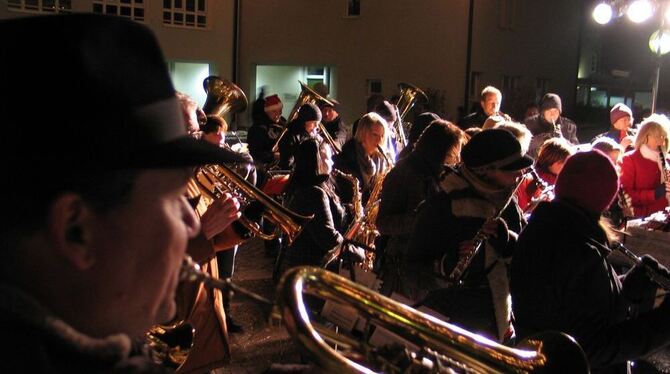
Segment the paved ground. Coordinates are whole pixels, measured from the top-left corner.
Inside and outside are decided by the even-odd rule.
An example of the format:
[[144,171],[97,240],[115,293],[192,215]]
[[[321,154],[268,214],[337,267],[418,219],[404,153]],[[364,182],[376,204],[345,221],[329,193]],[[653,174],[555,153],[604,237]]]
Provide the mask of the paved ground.
[[[284,327],[275,322],[271,326],[262,308],[250,301],[236,296],[231,303],[232,312],[236,322],[240,323],[246,330],[240,334],[231,334],[232,344],[232,361],[230,366],[226,368],[226,373],[259,373],[270,367],[271,363],[299,363],[299,356],[297,349]],[[262,240],[252,239],[239,248],[237,256],[235,272],[233,277],[235,284],[257,293],[267,298],[274,298],[274,286],[271,279],[273,263],[274,259],[265,255]]]

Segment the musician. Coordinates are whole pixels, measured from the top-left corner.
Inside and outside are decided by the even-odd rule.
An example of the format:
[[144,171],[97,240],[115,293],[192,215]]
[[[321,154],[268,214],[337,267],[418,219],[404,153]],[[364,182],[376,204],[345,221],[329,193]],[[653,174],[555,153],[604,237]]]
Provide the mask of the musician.
[[611,128],[606,132],[598,135],[591,141],[593,142],[602,137],[607,137],[617,142],[625,150],[631,150],[636,137],[632,134],[633,116],[632,111],[629,107],[622,103],[619,103],[614,105],[610,111],[610,120]]
[[[385,97],[378,93],[371,93],[366,100],[366,109],[365,113],[374,112],[377,107],[385,101]],[[355,136],[360,118],[358,118],[352,125],[352,136]]]
[[[462,165],[440,182],[441,191],[421,205],[408,249],[408,274],[415,274],[421,290],[429,293],[425,298],[424,304],[448,317],[454,323],[501,341],[511,338],[509,296],[507,283],[506,266],[522,224],[521,214],[514,197],[514,191],[525,169],[532,165],[532,159],[522,153],[520,144],[510,132],[499,129],[489,129],[476,134],[463,148],[461,153]],[[474,257],[463,278],[463,285],[451,287],[440,280],[450,275],[458,260],[472,252],[474,247],[473,239],[480,232],[489,238]]]
[[[540,203],[529,223],[520,234],[511,265],[511,290],[517,336],[520,340],[541,331],[562,331],[574,337],[586,353],[592,372],[620,372],[625,361],[640,357],[670,342],[670,302],[666,299],[658,310],[647,311],[657,290],[640,266],[636,266],[623,278],[619,277],[607,261],[609,237],[604,227],[599,221],[601,213],[610,205],[618,189],[618,179],[614,166],[608,158],[599,151],[578,152],[568,159],[556,182],[556,197],[553,201]],[[657,268],[658,263],[650,257],[643,262]],[[637,307],[638,317],[630,316],[631,307]]]
[[276,142],[277,138],[282,131],[286,124],[286,119],[282,116],[283,104],[278,95],[274,94],[264,98],[259,98],[259,108],[255,110],[252,126],[249,128],[247,138],[249,146],[249,151],[251,155],[260,169],[264,170],[267,165],[279,160],[279,154],[271,151]]
[[295,120],[288,124],[288,130],[279,143],[279,150],[280,156],[279,167],[283,170],[290,170],[295,160],[294,156],[298,145],[305,139],[317,136],[318,123],[322,120],[322,114],[318,106],[312,103],[305,103],[299,109],[298,114]]
[[461,129],[465,130],[472,127],[482,127],[487,118],[499,112],[502,99],[502,93],[496,88],[492,86],[487,86],[481,91],[479,106],[475,112],[469,114],[459,121],[458,125]]
[[328,181],[333,165],[331,148],[327,142],[321,142],[311,138],[303,141],[297,148],[295,165],[287,186],[285,203],[290,210],[302,215],[314,215],[314,218],[306,223],[302,231],[287,250],[284,260],[284,269],[300,265],[313,265],[320,266],[326,253],[342,243],[343,239],[341,232],[346,229],[345,212],[335,191]]
[[416,143],[423,132],[433,121],[440,119],[440,118],[437,114],[430,112],[424,112],[416,117],[416,120],[412,124],[407,139],[408,143],[407,144],[398,155],[398,160],[407,157],[413,150]]
[[[387,122],[378,114],[373,112],[365,115],[360,119],[357,132],[355,136],[344,144],[342,152],[334,157],[334,167],[347,174],[351,174],[358,179],[362,195],[362,204],[365,205],[369,196],[375,177],[389,166],[384,155],[380,153],[379,148],[385,146],[388,128]],[[345,203],[350,203],[352,199],[350,184],[344,185],[338,182],[337,193]]]
[[387,123],[387,132],[385,145],[382,147],[391,155],[396,155],[400,153],[404,146],[400,141],[397,134],[394,125],[398,119],[398,114],[396,105],[388,101],[385,100],[378,104],[374,111],[376,113],[380,115]]
[[[408,156],[400,160],[384,179],[379,210],[376,223],[380,233],[389,236],[384,258],[383,279],[383,292],[387,294],[397,291],[410,298],[416,298],[416,284],[407,284],[404,280],[414,279],[405,275],[404,258],[408,256],[407,248],[413,229],[416,216],[416,209],[420,203],[440,191],[439,182],[445,170],[445,165],[451,167],[460,162],[461,145],[466,141],[463,131],[449,122],[437,118],[426,127]],[[433,116],[424,116],[425,119]]]
[[534,166],[536,172],[541,181],[535,181],[533,176],[527,176],[517,190],[517,196],[519,207],[525,212],[530,206],[533,199],[538,198],[541,193],[542,183],[548,187],[554,186],[557,177],[562,169],[566,159],[574,153],[572,145],[562,138],[553,138],[546,141],[540,148],[537,159]]
[[333,139],[336,146],[341,149],[345,142],[347,141],[348,135],[346,126],[340,115],[338,108],[340,103],[331,98],[328,98],[332,104],[324,102],[320,102],[319,107],[323,115],[322,121],[323,125]]
[[[630,196],[621,194],[624,190],[620,187],[619,193],[615,196],[614,201],[607,210],[603,212],[603,217],[610,221],[612,226],[619,229],[625,229],[627,219],[632,217]],[[623,152],[620,144],[608,136],[603,136],[596,139],[592,144],[592,149],[600,151],[607,156],[615,166],[618,175],[621,176],[621,156]]]
[[560,137],[564,138],[572,144],[576,145],[580,143],[576,135],[577,129],[574,121],[562,116],[562,102],[559,95],[552,93],[546,93],[540,101],[540,114],[526,119],[524,123],[531,132],[533,136],[530,147],[529,154],[532,157],[536,157],[540,147],[547,139],[555,137]]
[[[175,294],[179,270],[190,239],[208,241],[199,233],[200,225],[184,194],[194,164],[237,160],[230,154],[185,135],[183,116],[157,41],[147,27],[123,18],[84,14],[61,16],[31,17],[0,21],[2,35],[23,35],[20,39],[4,41],[4,56],[0,61],[0,83],[11,93],[0,106],[4,122],[14,129],[11,137],[1,139],[2,168],[14,178],[3,178],[2,206],[8,213],[0,226],[3,260],[0,265],[0,327],[8,342],[0,368],[4,372],[162,372],[132,342],[131,337],[141,337],[152,325],[172,319],[175,312]],[[36,86],[50,98],[36,107],[25,100]],[[217,227],[225,227],[238,217],[235,206],[222,204],[221,209],[235,208],[222,215]],[[32,73],[46,63],[60,73],[37,76]],[[33,183],[35,167],[39,167],[39,183]],[[49,35],[60,41],[56,43],[39,35]]]
[[667,117],[663,115],[653,114],[642,121],[634,144],[635,150],[627,153],[623,156],[621,168],[621,182],[624,189],[631,198],[634,212],[637,217],[645,217],[668,206],[668,195],[670,191],[670,182],[667,177],[668,173],[667,169],[664,165],[659,148],[665,156],[668,150],[668,132],[670,128],[670,122]]

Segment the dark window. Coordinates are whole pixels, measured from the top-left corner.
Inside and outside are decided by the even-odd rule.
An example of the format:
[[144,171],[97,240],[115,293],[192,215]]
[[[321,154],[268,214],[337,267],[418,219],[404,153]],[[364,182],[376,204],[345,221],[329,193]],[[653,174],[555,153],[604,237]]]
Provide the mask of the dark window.
[[347,16],[353,17],[354,16],[360,16],[360,0],[348,0],[347,5]]

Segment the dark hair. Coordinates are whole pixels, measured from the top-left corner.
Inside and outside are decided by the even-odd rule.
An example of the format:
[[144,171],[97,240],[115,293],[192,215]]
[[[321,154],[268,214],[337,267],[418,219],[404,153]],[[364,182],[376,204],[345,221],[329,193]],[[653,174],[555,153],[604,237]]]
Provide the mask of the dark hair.
[[438,119],[431,122],[424,130],[416,143],[414,151],[422,155],[429,164],[436,167],[436,171],[441,171],[446,156],[458,146],[465,142],[465,134],[460,128],[445,120]]
[[309,138],[299,143],[295,156],[295,161],[291,175],[288,184],[287,189],[289,192],[305,186],[321,184],[327,180],[330,175],[322,173],[325,168],[325,161],[321,155],[325,148],[330,146],[325,142],[319,143],[315,138]]
[[549,172],[549,167],[556,162],[565,161],[568,157],[574,153],[571,145],[564,138],[552,138],[545,141],[540,148],[535,165],[536,170],[544,172]]
[[203,133],[207,134],[211,133],[215,133],[220,130],[222,132],[226,132],[228,127],[226,122],[221,116],[208,115],[205,124],[201,125],[200,129]]
[[366,110],[367,112],[371,112],[381,103],[385,100],[384,96],[378,93],[374,93],[370,95],[366,101]]

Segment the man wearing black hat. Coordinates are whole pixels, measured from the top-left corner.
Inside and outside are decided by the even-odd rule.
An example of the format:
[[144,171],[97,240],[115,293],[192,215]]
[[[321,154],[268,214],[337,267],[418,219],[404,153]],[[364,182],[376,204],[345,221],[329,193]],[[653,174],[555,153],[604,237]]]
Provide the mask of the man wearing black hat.
[[[0,103],[3,122],[12,128],[12,135],[0,139],[2,169],[9,175],[0,182],[4,192],[0,199],[5,212],[0,230],[3,258],[0,267],[0,327],[8,342],[0,368],[1,372],[156,372],[160,370],[133,349],[131,337],[142,336],[152,325],[170,320],[175,314],[175,289],[189,240],[209,241],[199,233],[201,225],[184,195],[194,164],[240,161],[235,155],[187,136],[183,116],[157,42],[147,27],[121,18],[80,14],[16,19],[0,23],[0,34],[22,36],[4,41],[0,69],[0,86],[12,94]],[[217,232],[239,217],[234,200],[222,199],[214,207],[222,212],[213,226]],[[46,64],[55,69],[58,74],[34,75]],[[36,87],[44,100],[37,106],[25,97],[34,96]],[[199,253],[199,258],[213,255],[211,245]]]
[[[424,304],[448,317],[454,323],[470,330],[484,334],[498,341],[504,341],[511,336],[509,295],[506,263],[511,256],[517,233],[521,230],[522,219],[514,194],[525,169],[532,165],[532,159],[524,154],[518,141],[509,131],[498,129],[490,129],[477,134],[464,146],[461,155],[463,165],[441,181],[441,192],[426,201],[421,207],[416,220],[414,232],[407,251],[408,274],[417,274],[419,287],[424,293],[431,292],[424,298]],[[473,253],[475,247],[474,238],[480,234],[486,239],[461,278],[463,284],[455,286],[447,281],[459,261]]]
[[574,145],[580,144],[576,134],[577,130],[574,121],[562,116],[562,103],[561,98],[556,94],[548,93],[543,96],[540,102],[540,111],[538,115],[526,119],[524,123],[531,132],[533,136],[529,151],[530,157],[536,157],[540,146],[548,139],[554,137],[563,137]]

